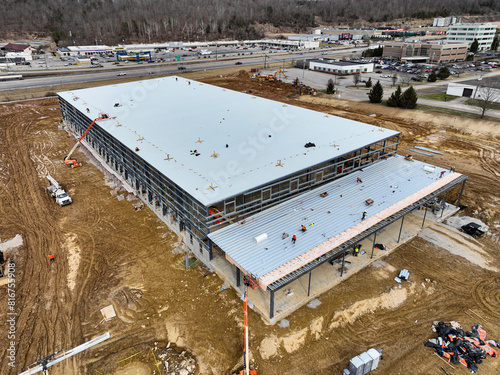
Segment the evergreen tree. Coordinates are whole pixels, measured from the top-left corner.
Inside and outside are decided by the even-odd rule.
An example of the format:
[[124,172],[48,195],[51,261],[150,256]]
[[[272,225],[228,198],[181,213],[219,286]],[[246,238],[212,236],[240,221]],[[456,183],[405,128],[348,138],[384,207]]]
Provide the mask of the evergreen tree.
[[436,72],[432,72],[429,76],[428,78],[428,82],[436,82],[437,78],[436,74],[434,73]]
[[372,81],[370,76],[368,80],[368,81],[365,82],[365,86],[368,88],[372,87]]
[[418,97],[412,85],[401,95],[400,106],[403,108],[409,109],[413,109],[415,108],[417,103]]
[[387,105],[391,107],[399,107],[401,106],[401,102],[402,92],[401,88],[398,84],[398,86],[396,90],[390,97],[387,102]]
[[370,102],[373,103],[380,103],[382,102],[383,94],[383,88],[379,81],[377,81],[377,82],[373,87],[368,94]]
[[479,48],[479,44],[477,39],[474,39],[474,40],[471,45],[470,48],[470,52],[474,52],[473,53],[477,52]]
[[496,35],[493,40],[491,45],[491,49],[492,51],[496,51],[498,49],[499,41],[498,36]]
[[449,67],[442,67],[439,71],[437,75],[437,79],[438,78],[442,80],[446,79],[450,76],[450,72],[448,68]]
[[327,83],[326,93],[329,94],[334,94],[335,92],[334,83],[332,79],[329,79]]

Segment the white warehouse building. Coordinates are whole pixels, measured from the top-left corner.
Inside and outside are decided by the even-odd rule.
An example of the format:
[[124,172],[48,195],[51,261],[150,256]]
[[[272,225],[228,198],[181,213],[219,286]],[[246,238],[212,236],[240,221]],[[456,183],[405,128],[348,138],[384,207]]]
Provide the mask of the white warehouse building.
[[368,73],[373,72],[374,67],[374,63],[358,63],[346,61],[320,60],[309,60],[309,69],[311,70],[323,72],[338,75],[350,75],[358,73]]

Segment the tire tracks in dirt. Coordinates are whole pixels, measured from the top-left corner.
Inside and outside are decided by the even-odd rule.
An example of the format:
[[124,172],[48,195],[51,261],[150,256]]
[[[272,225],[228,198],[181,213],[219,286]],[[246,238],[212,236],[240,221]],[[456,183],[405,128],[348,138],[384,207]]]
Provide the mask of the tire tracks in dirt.
[[[71,297],[65,281],[68,265],[65,255],[58,252],[62,245],[61,236],[57,223],[58,206],[52,205],[39,184],[37,169],[29,154],[38,153],[39,147],[30,143],[29,138],[33,125],[22,123],[25,116],[33,115],[33,111],[28,108],[4,118],[1,136],[4,143],[4,154],[8,164],[8,176],[2,193],[3,213],[10,217],[10,222],[23,237],[24,245],[16,259],[16,309],[18,313],[16,327],[16,366],[15,370],[7,366],[6,353],[2,353],[1,374],[16,373],[42,357],[61,349],[70,349],[75,341],[80,341],[74,334],[73,326],[79,323],[69,319],[69,310],[72,305]],[[50,253],[56,254],[56,262],[51,264],[46,256]],[[46,111],[42,106],[41,111]]]

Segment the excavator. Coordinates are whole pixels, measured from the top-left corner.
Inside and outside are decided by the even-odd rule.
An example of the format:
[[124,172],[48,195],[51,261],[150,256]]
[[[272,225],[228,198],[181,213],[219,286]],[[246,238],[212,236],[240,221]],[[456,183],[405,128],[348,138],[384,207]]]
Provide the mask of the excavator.
[[272,82],[276,81],[277,80],[276,77],[278,73],[282,74],[284,79],[285,77],[286,79],[286,76],[282,69],[280,68],[276,73],[275,71],[274,75],[269,75],[267,79]]
[[253,76],[253,78],[257,79],[260,81],[266,80],[272,82],[278,81],[277,80],[276,76],[277,76],[279,72],[285,79],[287,77],[281,68],[278,71],[273,74],[265,75],[258,74]]
[[250,370],[249,359],[249,344],[248,321],[248,288],[251,284],[251,278],[247,275],[243,276],[243,281],[245,285],[245,291],[243,303],[244,311],[244,338],[245,342],[244,347],[244,369],[239,372],[239,375],[257,375],[257,370]]
[[65,164],[71,166],[71,168],[80,167],[83,165],[79,163],[78,163],[76,159],[71,159],[72,154],[79,145],[82,140],[86,134],[95,123],[97,121],[105,119],[107,119],[110,117],[106,114],[102,114],[101,117],[95,119],[86,130],[80,138],[76,143],[69,153],[64,159]]

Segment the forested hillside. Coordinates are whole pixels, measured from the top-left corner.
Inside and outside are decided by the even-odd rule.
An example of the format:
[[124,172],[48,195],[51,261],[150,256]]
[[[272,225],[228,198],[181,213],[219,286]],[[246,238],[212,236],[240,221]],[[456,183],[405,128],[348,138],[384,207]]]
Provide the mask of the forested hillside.
[[494,0],[342,0],[139,0],[0,0],[0,38],[4,39],[11,35],[20,36],[33,33],[50,34],[59,45],[104,43],[109,44],[136,42],[151,42],[173,40],[207,40],[220,38],[249,39],[262,37],[262,25],[268,25],[283,31],[300,32],[319,24],[338,25],[353,24],[367,26],[382,22],[390,23],[393,19],[410,20],[455,15],[495,15],[500,8],[500,1]]

